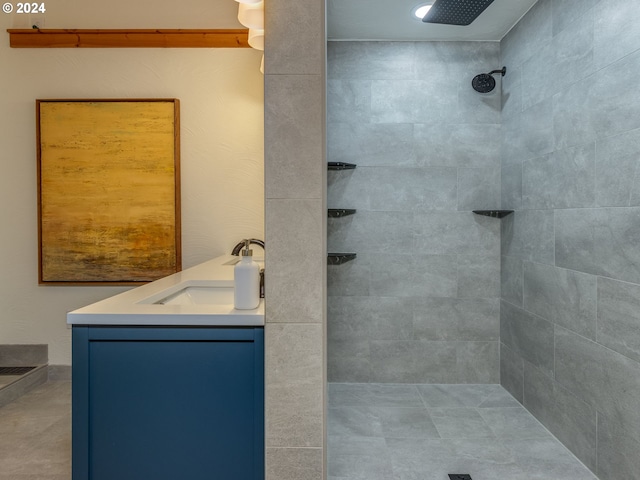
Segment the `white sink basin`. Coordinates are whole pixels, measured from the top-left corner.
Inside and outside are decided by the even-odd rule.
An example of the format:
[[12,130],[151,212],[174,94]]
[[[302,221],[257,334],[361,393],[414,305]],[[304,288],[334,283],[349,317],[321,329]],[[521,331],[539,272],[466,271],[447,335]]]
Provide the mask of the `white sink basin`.
[[234,287],[192,286],[188,286],[172,294],[155,302],[155,304],[170,305],[232,305],[234,302]]

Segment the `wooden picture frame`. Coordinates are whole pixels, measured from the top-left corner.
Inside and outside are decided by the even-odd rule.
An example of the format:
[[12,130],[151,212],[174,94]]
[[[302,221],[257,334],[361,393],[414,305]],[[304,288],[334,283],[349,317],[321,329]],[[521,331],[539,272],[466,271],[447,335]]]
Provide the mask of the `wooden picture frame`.
[[36,99],[38,210],[39,284],[66,285],[135,285],[152,281],[181,270],[181,253],[179,107],[179,99]]

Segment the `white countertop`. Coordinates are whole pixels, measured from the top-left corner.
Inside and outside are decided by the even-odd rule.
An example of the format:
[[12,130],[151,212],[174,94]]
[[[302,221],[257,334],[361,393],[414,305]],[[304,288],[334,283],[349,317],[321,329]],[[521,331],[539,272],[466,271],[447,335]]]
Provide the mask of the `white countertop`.
[[[233,287],[233,278],[234,268],[231,263],[240,257],[224,255],[190,268],[68,313],[66,322],[71,325],[172,326],[264,326],[264,299],[261,299],[258,308],[251,310],[235,310],[232,304],[190,305],[169,305],[154,303],[189,286],[216,287]],[[256,258],[257,263],[263,264],[260,258]]]

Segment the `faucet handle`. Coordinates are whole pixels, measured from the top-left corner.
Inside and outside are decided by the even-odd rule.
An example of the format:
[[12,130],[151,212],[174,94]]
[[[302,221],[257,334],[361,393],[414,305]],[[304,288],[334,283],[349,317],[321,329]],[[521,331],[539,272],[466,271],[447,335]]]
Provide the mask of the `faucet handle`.
[[261,268],[259,272],[260,280],[260,298],[265,298],[265,269]]

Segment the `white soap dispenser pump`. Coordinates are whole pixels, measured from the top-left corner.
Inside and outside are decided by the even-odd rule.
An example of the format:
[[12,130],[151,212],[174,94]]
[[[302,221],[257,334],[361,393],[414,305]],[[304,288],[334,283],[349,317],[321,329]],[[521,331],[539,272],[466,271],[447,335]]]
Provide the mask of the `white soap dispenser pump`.
[[241,252],[241,260],[234,266],[234,305],[235,309],[254,309],[258,307],[260,300],[260,267],[252,258],[252,250],[249,248],[250,244],[250,240],[245,240],[245,247]]

